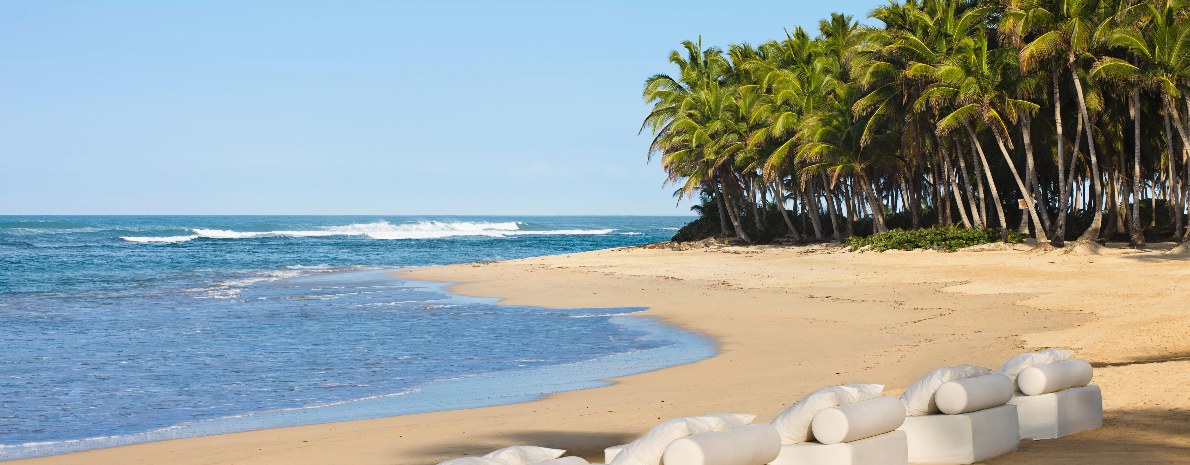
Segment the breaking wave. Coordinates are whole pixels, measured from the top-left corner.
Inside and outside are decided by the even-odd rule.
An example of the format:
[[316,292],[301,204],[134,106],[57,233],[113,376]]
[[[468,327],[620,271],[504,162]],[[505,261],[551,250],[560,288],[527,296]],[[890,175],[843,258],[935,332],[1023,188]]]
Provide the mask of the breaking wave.
[[456,222],[422,221],[414,223],[393,224],[386,220],[372,223],[360,223],[341,226],[331,226],[313,230],[253,231],[238,231],[214,229],[192,229],[193,234],[184,236],[120,236],[125,241],[141,243],[174,243],[188,241],[199,238],[224,239],[244,239],[266,237],[304,237],[357,236],[385,240],[412,239],[432,239],[465,236],[480,236],[498,238],[513,236],[544,235],[600,235],[612,233],[613,229],[576,229],[542,230],[525,229],[523,223],[513,222]]

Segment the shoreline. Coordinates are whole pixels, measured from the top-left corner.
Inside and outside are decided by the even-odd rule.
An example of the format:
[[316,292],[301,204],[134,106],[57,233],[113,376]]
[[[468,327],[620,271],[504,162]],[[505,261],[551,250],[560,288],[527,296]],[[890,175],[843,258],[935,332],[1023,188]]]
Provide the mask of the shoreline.
[[[256,431],[152,443],[32,459],[29,463],[316,463],[337,462],[427,464],[516,444],[563,448],[600,463],[603,447],[627,442],[663,418],[727,411],[756,414],[765,422],[813,388],[848,382],[882,382],[892,394],[936,366],[969,363],[995,368],[1011,355],[1036,347],[1070,347],[1096,365],[1096,380],[1104,390],[1107,419],[1104,428],[1058,440],[1022,443],[1020,451],[989,463],[1114,463],[1120,460],[1174,462],[1190,456],[1190,398],[1171,387],[1190,380],[1190,361],[1180,354],[1190,353],[1190,316],[1182,312],[1187,291],[1175,288],[1179,278],[1189,276],[1184,259],[1132,254],[1088,256],[995,252],[945,254],[933,252],[817,253],[808,248],[737,247],[681,251],[637,247],[403,271],[413,279],[460,283],[449,288],[453,295],[503,297],[501,304],[546,307],[650,307],[639,315],[662,318],[678,327],[700,332],[720,342],[720,354],[694,363],[613,379],[614,385],[548,395],[539,400],[517,404]],[[1149,381],[1137,387],[1136,376]],[[1176,284],[1154,288],[1155,282]]]

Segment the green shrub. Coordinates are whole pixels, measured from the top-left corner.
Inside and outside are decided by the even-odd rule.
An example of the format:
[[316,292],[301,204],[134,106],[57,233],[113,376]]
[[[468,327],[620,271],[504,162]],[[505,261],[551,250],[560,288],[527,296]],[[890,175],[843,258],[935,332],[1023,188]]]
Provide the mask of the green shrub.
[[[886,232],[865,237],[852,237],[847,240],[851,251],[856,251],[869,246],[873,250],[882,252],[888,250],[913,250],[919,248],[937,248],[951,251],[976,245],[997,242],[1001,240],[1001,228],[974,229],[951,227],[953,228],[936,228],[913,230],[908,231],[897,229]],[[1024,238],[1018,231],[1009,229],[1008,243],[1021,243]]]

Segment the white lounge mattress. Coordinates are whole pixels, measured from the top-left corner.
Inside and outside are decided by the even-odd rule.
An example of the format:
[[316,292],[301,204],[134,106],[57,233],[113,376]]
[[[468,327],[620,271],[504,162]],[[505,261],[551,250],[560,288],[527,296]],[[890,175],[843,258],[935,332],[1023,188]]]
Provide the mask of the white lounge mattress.
[[780,456],[769,465],[907,465],[908,461],[908,448],[905,433],[900,430],[887,433],[851,442],[826,445],[815,442],[810,442],[781,446]]
[[1043,439],[1053,439],[1100,427],[1103,420],[1102,394],[1098,385],[1088,385],[1047,394],[1032,396],[1014,396],[1009,403],[1017,406],[1021,438],[1038,440]]
[[1020,434],[1016,406],[1011,404],[969,413],[956,415],[929,415],[908,417],[900,428],[907,436],[909,463],[928,463],[969,464],[1013,451],[1019,446]]

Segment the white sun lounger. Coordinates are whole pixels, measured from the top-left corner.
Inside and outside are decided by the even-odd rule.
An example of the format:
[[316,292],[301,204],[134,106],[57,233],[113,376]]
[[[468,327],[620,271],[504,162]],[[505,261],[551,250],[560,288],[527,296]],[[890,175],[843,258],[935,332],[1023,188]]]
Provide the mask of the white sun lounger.
[[908,417],[900,429],[907,434],[909,463],[928,463],[969,464],[1014,451],[1020,442],[1016,405],[1003,405],[998,407],[962,414],[953,415],[939,414]]
[[[1099,386],[1089,385],[1094,375],[1092,365],[1083,359],[1069,359],[1073,352],[1056,349],[1050,351],[1066,356],[1066,360],[1050,361],[1043,358],[1037,360],[1036,354],[1023,354],[1010,360],[1001,369],[1009,372],[1016,371],[1015,392],[1009,403],[1017,406],[1021,438],[1034,440],[1053,439],[1100,427],[1103,420],[1102,394]],[[1020,369],[1016,367],[1031,361],[1036,364]]]
[[1019,392],[1009,402],[1017,406],[1021,437],[1031,439],[1053,439],[1102,426],[1103,417],[1102,394],[1098,385],[1089,385],[1093,377],[1093,369],[1089,363],[1080,358],[1025,368],[1017,377]]
[[904,465],[908,463],[908,449],[906,435],[902,430],[887,433],[851,442],[826,445],[816,442],[809,442],[782,446],[780,454],[770,465],[801,465],[805,464],[824,465]]
[[1012,397],[1013,383],[1007,376],[997,373],[987,375],[955,380],[944,383],[937,389],[934,398],[936,405],[943,413],[907,417],[899,429],[907,434],[909,463],[927,463],[968,464],[1001,455],[1016,450],[1020,442],[1020,434],[1016,406],[1006,404]]

